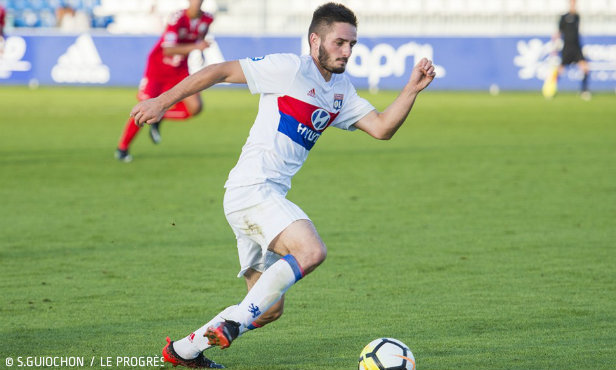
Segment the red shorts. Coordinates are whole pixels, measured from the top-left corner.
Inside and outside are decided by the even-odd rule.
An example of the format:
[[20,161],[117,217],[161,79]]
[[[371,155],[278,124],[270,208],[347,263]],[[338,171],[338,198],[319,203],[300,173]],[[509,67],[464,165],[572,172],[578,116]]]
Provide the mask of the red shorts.
[[141,101],[159,96],[161,94],[166,91],[170,89],[175,85],[188,76],[188,73],[184,74],[181,74],[171,78],[167,78],[163,80],[149,77],[147,75],[142,78],[139,85],[139,90],[137,96],[138,100]]

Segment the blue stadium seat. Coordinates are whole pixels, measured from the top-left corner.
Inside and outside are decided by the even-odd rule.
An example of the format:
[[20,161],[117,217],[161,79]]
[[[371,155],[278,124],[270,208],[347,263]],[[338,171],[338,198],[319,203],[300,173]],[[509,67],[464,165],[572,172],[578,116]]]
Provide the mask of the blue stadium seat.
[[47,3],[43,0],[28,0],[27,7],[32,10],[37,11],[48,8],[47,7]]
[[16,27],[40,27],[40,20],[38,14],[30,9],[26,9],[22,11],[16,11],[15,14],[14,23]]
[[63,3],[67,5],[76,10],[78,10],[82,9],[82,1],[80,0],[64,0]]
[[28,8],[28,4],[27,0],[12,0],[11,8],[18,11],[22,11]]
[[46,0],[47,5],[50,9],[54,9],[54,10],[58,8],[63,4],[62,0]]
[[98,5],[100,4],[100,1],[98,0],[82,0],[82,7],[90,12]]
[[49,9],[44,9],[39,12],[40,24],[41,27],[55,27],[57,24],[55,13],[53,10]]
[[109,24],[113,22],[113,16],[93,16],[92,19],[92,27],[95,28],[106,28]]

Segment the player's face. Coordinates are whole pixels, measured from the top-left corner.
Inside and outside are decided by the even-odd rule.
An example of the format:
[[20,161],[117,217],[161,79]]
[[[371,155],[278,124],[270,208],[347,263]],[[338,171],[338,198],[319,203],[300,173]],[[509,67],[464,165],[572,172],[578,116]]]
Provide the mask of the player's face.
[[190,0],[189,3],[189,7],[195,9],[200,9],[202,5],[204,0]]
[[352,48],[357,42],[357,34],[356,27],[347,23],[337,22],[332,24],[327,34],[320,41],[318,60],[321,67],[331,73],[335,73],[339,74],[344,72],[349,58],[351,56]]

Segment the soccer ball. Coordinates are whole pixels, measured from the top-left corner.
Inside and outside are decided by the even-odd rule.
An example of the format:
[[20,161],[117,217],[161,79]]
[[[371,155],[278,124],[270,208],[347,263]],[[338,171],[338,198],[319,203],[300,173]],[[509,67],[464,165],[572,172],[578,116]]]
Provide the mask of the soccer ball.
[[374,340],[364,347],[360,355],[358,367],[359,370],[415,370],[415,359],[410,349],[405,344],[398,340],[391,338],[380,338]]

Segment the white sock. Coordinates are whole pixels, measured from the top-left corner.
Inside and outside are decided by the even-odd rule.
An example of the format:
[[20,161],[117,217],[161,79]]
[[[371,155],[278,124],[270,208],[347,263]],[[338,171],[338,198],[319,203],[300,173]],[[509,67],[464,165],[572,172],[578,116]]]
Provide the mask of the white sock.
[[186,337],[173,343],[173,348],[178,355],[185,359],[192,359],[196,357],[203,351],[209,348],[208,338],[202,336],[209,327],[224,320],[231,320],[240,323],[240,336],[247,331],[259,328],[255,321],[262,313],[266,311],[281,298],[284,293],[296,282],[303,277],[303,272],[295,259],[292,255],[286,255],[267,269],[251,289],[240,304],[227,307],[207,323]]
[[272,265],[264,272],[239,305],[235,309],[228,313],[226,319],[238,322],[243,327],[250,329],[256,319],[278,301],[287,290],[296,282],[303,277],[303,273],[299,265],[293,256],[289,254],[285,256]]
[[208,343],[208,338],[204,337],[205,331],[211,326],[226,319],[229,312],[235,309],[238,305],[234,305],[228,307],[215,316],[213,319],[186,337],[173,343],[173,348],[178,355],[185,359],[192,359],[198,356],[201,352],[210,347]]

